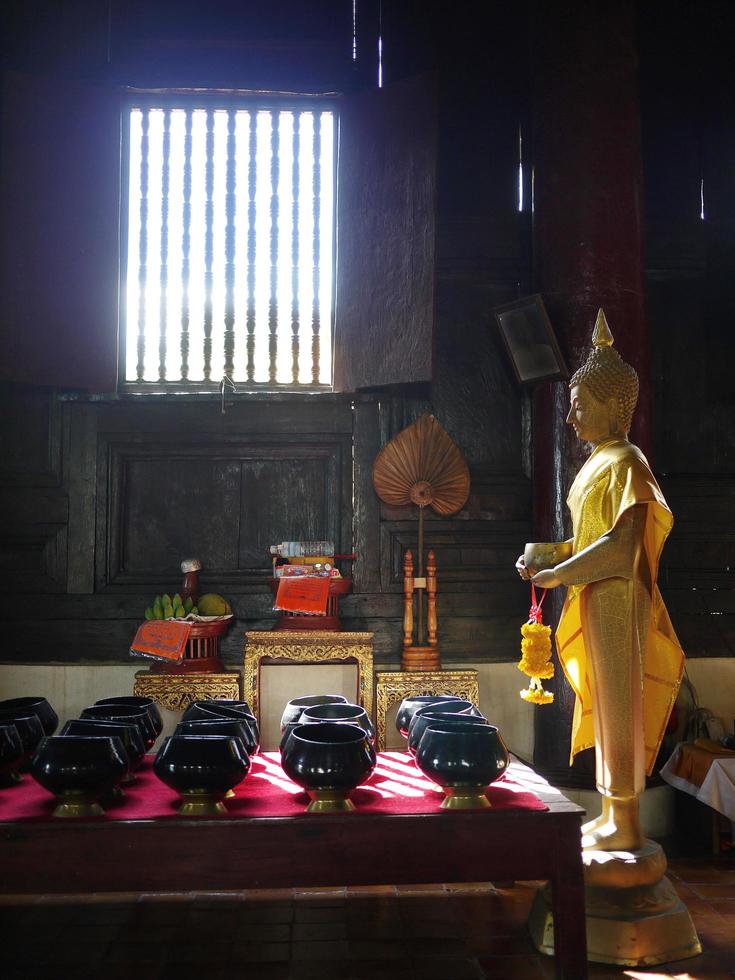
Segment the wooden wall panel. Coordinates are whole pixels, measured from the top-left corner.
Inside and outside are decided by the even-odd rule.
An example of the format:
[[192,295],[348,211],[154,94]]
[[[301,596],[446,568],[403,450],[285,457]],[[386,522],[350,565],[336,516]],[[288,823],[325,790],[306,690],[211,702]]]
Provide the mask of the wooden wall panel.
[[269,564],[268,550],[270,545],[286,540],[334,540],[339,530],[335,520],[335,507],[330,505],[329,497],[334,485],[334,474],[330,480],[329,456],[322,458],[289,458],[248,460],[242,464],[239,563],[240,568],[261,569]]
[[263,587],[270,572],[268,546],[282,540],[319,537],[333,540],[340,550],[351,550],[349,501],[351,456],[348,443],[326,436],[310,441],[280,433],[253,442],[245,432],[239,438],[221,442],[195,442],[187,446],[179,440],[166,447],[158,437],[129,434],[127,441],[118,433],[112,443],[101,437],[98,449],[98,471],[102,474],[98,508],[97,550],[106,559],[99,564],[97,588],[140,588],[171,591],[178,583],[182,557],[199,556],[208,578],[230,592],[253,586]]

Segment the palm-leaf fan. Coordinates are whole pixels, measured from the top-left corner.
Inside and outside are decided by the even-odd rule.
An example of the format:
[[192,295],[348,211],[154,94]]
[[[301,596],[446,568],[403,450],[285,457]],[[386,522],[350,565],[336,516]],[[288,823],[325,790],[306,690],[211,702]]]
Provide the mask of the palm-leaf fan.
[[[415,504],[419,509],[418,546],[418,576],[423,577],[424,508],[429,506],[440,515],[447,516],[460,510],[468,498],[470,485],[469,471],[461,452],[445,430],[431,413],[425,413],[395,436],[377,455],[373,468],[373,481],[377,494],[383,502],[395,506]],[[419,607],[419,629],[421,629],[421,616]]]

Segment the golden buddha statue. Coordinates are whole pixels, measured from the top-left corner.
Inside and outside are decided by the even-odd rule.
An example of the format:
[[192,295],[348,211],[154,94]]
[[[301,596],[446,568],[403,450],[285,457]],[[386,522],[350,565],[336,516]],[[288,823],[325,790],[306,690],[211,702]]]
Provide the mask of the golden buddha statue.
[[627,439],[638,394],[638,375],[617,353],[602,309],[598,312],[591,354],[570,380],[570,408],[566,421],[572,425],[578,438],[593,448],[573,483],[567,501],[572,515],[573,538],[550,549],[552,567],[544,568],[521,557],[516,566],[522,577],[545,589],[565,585],[568,591],[556,635],[557,653],[576,696],[572,733],[571,759],[584,748],[595,747],[597,788],[602,797],[602,814],[582,827],[582,848],[600,851],[636,851],[644,845],[637,802],[654,763],[682,676],[684,656],[656,584],[660,554],[674,520],[643,453]]

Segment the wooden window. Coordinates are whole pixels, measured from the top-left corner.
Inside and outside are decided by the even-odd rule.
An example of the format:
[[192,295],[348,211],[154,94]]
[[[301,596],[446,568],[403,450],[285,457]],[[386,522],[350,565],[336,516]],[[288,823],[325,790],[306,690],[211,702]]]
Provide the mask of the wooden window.
[[331,386],[335,201],[336,113],[321,101],[291,104],[216,100],[201,95],[163,104],[160,99],[135,100],[124,115],[128,186],[123,216],[127,231],[123,280],[123,383],[134,390],[205,390],[218,387],[224,377],[241,389],[317,389]]
[[[111,393],[127,377],[142,390],[192,382],[198,389],[218,386],[224,373],[246,388],[327,388],[333,371],[334,389],[348,391],[397,383],[431,381],[433,349],[436,102],[432,80],[417,79],[339,99],[339,136],[333,129],[337,158],[336,294],[332,329],[331,286],[321,277],[331,265],[329,236],[308,243],[293,231],[297,223],[293,196],[279,196],[281,169],[294,171],[294,153],[282,169],[284,143],[293,144],[297,115],[300,143],[314,144],[324,145],[324,109],[295,100],[290,106],[262,106],[271,126],[264,142],[270,187],[252,190],[250,163],[259,110],[208,102],[195,121],[194,106],[137,102],[138,166],[142,165],[145,126],[150,164],[152,115],[157,131],[156,200],[126,163],[126,115],[121,92],[55,79],[5,73],[0,100],[0,346],[0,379]],[[321,150],[322,167],[310,170],[312,187],[298,197],[299,220],[305,209],[328,225],[324,189],[332,167]],[[270,198],[262,244],[252,252],[250,217],[238,223],[237,189],[247,189],[247,208],[259,193]],[[202,181],[195,191],[192,140],[191,189],[187,190],[187,126],[203,131]],[[211,200],[209,170],[223,168],[223,204]],[[122,288],[127,279],[157,286],[146,295],[141,346],[141,293]],[[126,233],[128,189],[138,181],[132,241]],[[183,170],[174,175],[170,160],[174,131],[183,142]],[[196,242],[185,204],[193,211],[195,193],[204,212]],[[176,234],[161,231],[173,201],[179,214]],[[260,295],[253,281],[261,255],[268,280]],[[198,300],[193,302],[192,263],[199,262]],[[145,255],[140,248],[142,220],[147,222]],[[301,275],[302,249],[310,250],[307,271]],[[303,283],[305,298],[293,304]],[[245,154],[238,152],[238,126]],[[214,276],[220,279],[215,303]],[[222,244],[215,260],[215,238]],[[149,340],[149,323],[158,343]]]

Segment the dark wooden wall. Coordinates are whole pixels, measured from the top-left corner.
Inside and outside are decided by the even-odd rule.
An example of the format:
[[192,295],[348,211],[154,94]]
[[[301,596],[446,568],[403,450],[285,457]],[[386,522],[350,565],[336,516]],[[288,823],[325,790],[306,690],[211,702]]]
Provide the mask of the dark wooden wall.
[[[523,56],[498,40],[492,65],[486,59],[486,40],[476,31],[481,4],[471,3],[446,25],[422,3],[384,5],[385,84],[431,69],[440,75],[435,384],[356,396],[248,396],[234,400],[223,416],[215,399],[116,399],[23,385],[2,387],[0,565],[4,603],[1,660],[25,662],[127,662],[131,637],[153,595],[178,588],[180,558],[194,555],[203,559],[202,587],[221,592],[232,602],[238,620],[223,644],[229,664],[241,662],[243,631],[273,624],[267,545],[288,538],[333,538],[341,551],[356,550],[355,592],[341,603],[345,628],[375,630],[378,662],[398,666],[401,635],[401,565],[404,548],[416,546],[416,514],[381,506],[372,487],[371,466],[380,447],[423,410],[432,409],[465,454],[472,473],[472,493],[463,511],[451,519],[428,518],[426,538],[438,557],[440,638],[444,661],[514,660],[528,598],[512,567],[531,530],[529,455],[524,435],[522,399],[496,333],[491,308],[528,290],[529,214],[517,211],[518,134],[525,98]],[[167,5],[181,16],[166,22],[164,4],[113,4],[113,37],[84,0],[78,0],[44,22],[31,21],[16,3],[15,45],[6,42],[5,62],[15,69],[95,79],[117,73],[140,83],[157,84],[181,71],[182,50],[208,84],[243,84],[242,53],[250,42],[263,78],[274,69],[273,45],[280,36],[289,51],[330,53],[321,81],[349,58],[351,24],[317,15],[309,37],[300,18],[288,23],[278,15],[306,5],[275,3],[270,18],[250,21],[232,5]],[[374,84],[375,4],[362,5],[360,84]],[[498,37],[523,36],[520,15],[498,17]],[[205,22],[213,36],[225,37],[215,60],[207,51]],[[65,53],[54,46],[48,32],[67,39]]]
[[[525,541],[532,539],[529,412],[505,358],[492,319],[492,307],[531,291],[529,160],[526,167],[526,211],[517,211],[518,137],[529,116],[528,85],[532,10],[492,5],[493,30],[480,19],[488,4],[425,5],[417,1],[384,5],[385,83],[434,67],[440,74],[436,296],[435,379],[430,389],[399,389],[359,396],[251,397],[235,400],[223,417],[215,400],[102,400],[29,385],[4,385],[0,391],[0,587],[3,595],[2,662],[123,662],[141,613],[156,592],[177,589],[179,559],[195,554],[204,560],[203,586],[230,597],[238,619],[223,645],[228,663],[240,663],[243,630],[271,624],[267,545],[291,537],[333,537],[342,550],[356,549],[355,591],[342,605],[346,629],[375,629],[378,662],[397,666],[400,646],[400,565],[403,548],[416,545],[413,515],[381,506],[371,487],[371,466],[379,447],[426,408],[431,408],[466,455],[473,481],[469,504],[452,519],[429,519],[426,542],[437,551],[440,573],[440,639],[445,661],[513,661],[528,599],[511,566]],[[672,617],[689,655],[733,655],[734,404],[732,378],[733,145],[732,126],[711,76],[686,4],[641,15],[642,117],[646,198],[648,312],[653,345],[655,466],[678,521],[665,555],[663,584]],[[113,36],[92,0],[48,5],[47,17],[31,17],[24,3],[7,5],[2,60],[17,69],[93,78],[134,65],[138,84],[156,84],[185,57],[215,84],[240,84],[237,69],[254,51],[264,80],[276,85],[277,67],[287,62],[305,78],[316,57],[326,74],[339,75],[338,44],[350,44],[350,16],[336,22],[324,4],[276,4],[249,24],[244,4],[113,4]],[[705,138],[710,209],[704,223],[698,218],[701,141]],[[230,48],[196,43],[206,16],[213,36],[227,35]],[[711,3],[701,9],[716,11],[706,44],[718,48],[717,22],[726,5]],[[375,5],[365,4],[365,38],[373,40]],[[376,67],[366,52],[358,69],[367,79]],[[311,20],[286,16],[313,6]],[[302,51],[301,62],[284,59],[283,51]],[[673,49],[689,57],[684,70]]]
[[734,5],[712,0],[700,6],[677,1],[668,5],[642,4],[640,11],[641,104],[645,193],[647,298],[653,374],[654,466],[677,521],[663,554],[661,586],[687,656],[735,656],[735,388],[733,384],[735,248],[735,127],[731,105],[735,74],[730,53],[735,30]]

